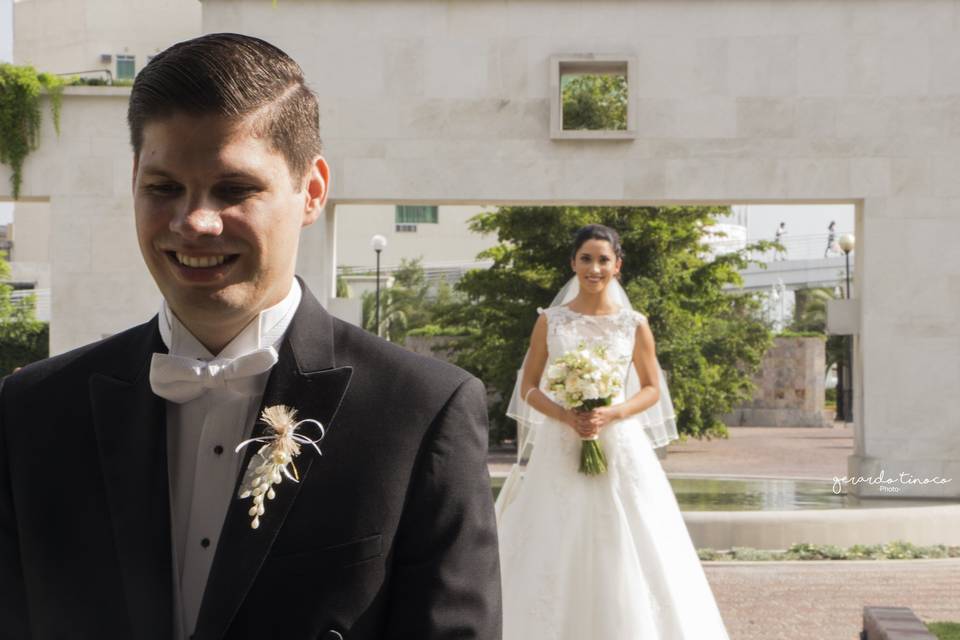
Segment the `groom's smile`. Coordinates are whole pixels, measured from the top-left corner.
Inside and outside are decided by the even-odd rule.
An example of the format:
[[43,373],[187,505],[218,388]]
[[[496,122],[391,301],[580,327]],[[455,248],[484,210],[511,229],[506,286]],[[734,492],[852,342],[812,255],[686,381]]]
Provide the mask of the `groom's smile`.
[[[293,279],[300,229],[316,220],[326,195],[328,168],[320,157],[304,176],[293,176],[284,155],[270,146],[269,139],[258,131],[255,115],[242,119],[177,113],[145,125],[142,148],[134,163],[133,186],[138,240],[147,266],[175,315],[196,333],[207,334],[208,348],[222,347],[262,310],[285,298]],[[212,341],[206,328],[212,327],[223,335]]]

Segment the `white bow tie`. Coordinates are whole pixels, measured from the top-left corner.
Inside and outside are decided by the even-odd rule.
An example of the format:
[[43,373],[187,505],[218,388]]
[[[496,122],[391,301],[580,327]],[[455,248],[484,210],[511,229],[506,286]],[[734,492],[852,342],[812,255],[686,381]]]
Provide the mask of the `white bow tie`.
[[270,370],[278,360],[278,355],[272,345],[232,359],[226,358],[218,358],[208,362],[186,357],[157,353],[153,354],[150,371],[150,381],[153,392],[157,395],[174,403],[181,404],[199,397],[210,389],[226,389],[245,396],[255,395],[261,391],[258,382],[258,375]]

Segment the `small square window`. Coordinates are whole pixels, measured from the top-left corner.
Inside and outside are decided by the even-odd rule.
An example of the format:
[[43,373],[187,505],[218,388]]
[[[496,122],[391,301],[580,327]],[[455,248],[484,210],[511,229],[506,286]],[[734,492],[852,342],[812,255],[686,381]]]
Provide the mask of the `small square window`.
[[426,205],[425,206],[419,205],[412,206],[408,205],[397,205],[395,215],[395,223],[399,225],[404,224],[408,224],[412,225],[419,224],[438,224],[438,207]]
[[135,56],[131,55],[118,54],[116,57],[116,78],[119,80],[133,80],[136,74],[135,63]]
[[635,137],[635,112],[633,94],[635,83],[630,80],[635,66],[629,56],[598,56],[585,54],[578,56],[554,56],[551,61],[551,137],[555,139],[629,139]]

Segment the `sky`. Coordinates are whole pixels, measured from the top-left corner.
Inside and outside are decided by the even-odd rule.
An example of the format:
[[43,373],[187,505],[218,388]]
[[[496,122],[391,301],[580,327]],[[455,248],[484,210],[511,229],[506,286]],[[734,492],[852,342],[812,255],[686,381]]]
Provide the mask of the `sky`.
[[751,205],[747,206],[748,216],[747,234],[749,239],[772,239],[780,222],[787,222],[787,231],[790,236],[795,236],[816,234],[821,235],[827,233],[827,227],[832,220],[836,221],[837,233],[854,232],[854,205]]
[[855,228],[855,206],[847,205],[747,205],[747,241],[763,240],[772,240],[781,221],[786,222],[786,233],[782,242],[788,248],[788,257],[792,259],[822,258],[826,247],[827,227],[831,221],[836,221],[836,238],[845,233],[853,233]]

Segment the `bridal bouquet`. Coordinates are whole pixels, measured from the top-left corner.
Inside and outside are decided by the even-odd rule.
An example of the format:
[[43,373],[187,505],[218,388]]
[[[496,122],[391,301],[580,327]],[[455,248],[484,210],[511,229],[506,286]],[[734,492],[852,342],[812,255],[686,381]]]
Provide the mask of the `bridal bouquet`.
[[[622,382],[618,369],[619,361],[611,357],[604,345],[596,345],[589,349],[582,344],[576,349],[570,351],[555,359],[547,371],[548,388],[559,403],[566,408],[581,411],[589,411],[595,408],[610,405],[614,396],[621,390]],[[606,461],[604,453],[597,436],[583,439],[579,472],[589,475],[597,475],[606,472]]]

